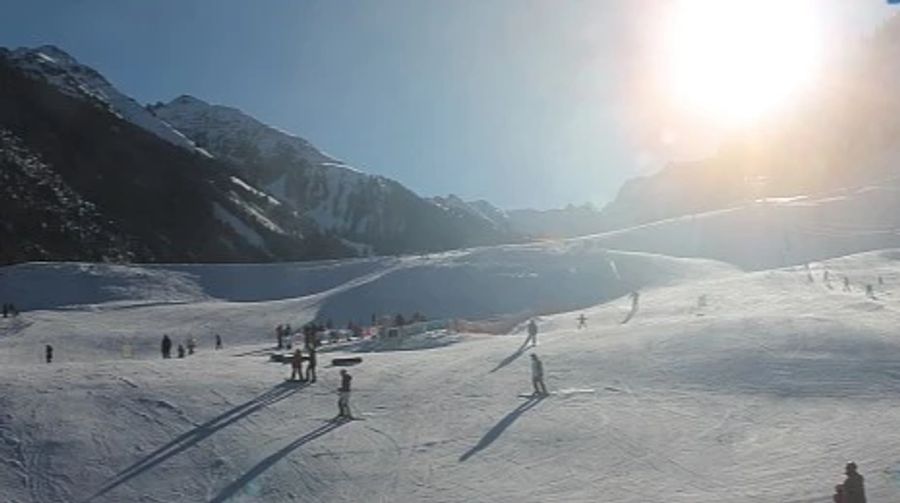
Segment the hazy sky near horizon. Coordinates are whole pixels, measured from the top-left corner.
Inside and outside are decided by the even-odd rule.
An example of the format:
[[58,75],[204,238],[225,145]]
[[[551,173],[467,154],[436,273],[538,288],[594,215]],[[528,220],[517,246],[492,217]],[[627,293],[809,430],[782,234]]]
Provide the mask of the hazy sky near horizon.
[[[423,195],[457,194],[468,199],[484,198],[504,208],[563,206],[568,203],[603,202],[612,199],[623,181],[647,168],[647,156],[630,135],[629,115],[622,88],[629,85],[636,53],[642,49],[645,21],[664,0],[555,1],[505,0],[397,0],[347,1],[138,0],[0,0],[0,45],[11,47],[54,44],[103,73],[116,87],[141,102],[167,101],[184,94],[242,109],[262,121],[306,138],[332,155],[364,171],[393,177]],[[865,31],[889,14],[884,0],[828,0],[821,3],[853,30]]]

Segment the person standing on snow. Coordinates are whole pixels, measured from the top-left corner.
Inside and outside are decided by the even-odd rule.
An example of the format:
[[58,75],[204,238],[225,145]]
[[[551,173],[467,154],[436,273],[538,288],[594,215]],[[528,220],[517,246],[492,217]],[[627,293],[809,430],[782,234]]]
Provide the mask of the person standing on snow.
[[46,363],[50,364],[51,362],[52,364],[53,356],[53,349],[52,345],[48,344],[45,347],[45,355]]
[[162,339],[161,348],[162,356],[164,359],[168,359],[171,357],[172,341],[166,333]]
[[532,379],[534,390],[534,395],[539,396],[546,396],[548,393],[543,378],[543,364],[536,354],[532,353],[531,355],[532,362],[531,360]]
[[534,319],[531,319],[528,324],[527,328],[528,336],[525,342],[525,345],[531,344],[532,347],[536,347],[537,343],[537,339],[538,327]]
[[316,370],[317,358],[315,346],[311,346],[308,350],[309,355],[308,360],[306,375],[306,380],[311,383],[316,383]]
[[341,369],[340,373],[341,377],[341,385],[338,391],[339,395],[338,405],[339,409],[338,418],[353,419],[350,409],[349,404],[352,376],[348,373],[346,369]]
[[291,358],[292,373],[290,379],[290,380],[295,381],[303,381],[302,363],[303,359],[302,353],[300,349],[296,349]]
[[587,319],[585,315],[582,312],[578,318],[578,329],[586,328],[586,323]]
[[842,498],[841,503],[866,503],[866,498],[864,488],[864,477],[858,473],[856,463],[851,462],[846,465],[845,472],[847,477],[842,485]]
[[219,334],[215,334],[215,350],[219,350],[223,348],[221,336]]
[[177,348],[177,354],[178,358],[184,358],[185,356],[185,350],[183,345],[181,344],[179,344]]
[[189,355],[193,355],[196,347],[196,342],[192,335],[188,340],[187,343],[187,347],[188,353]]

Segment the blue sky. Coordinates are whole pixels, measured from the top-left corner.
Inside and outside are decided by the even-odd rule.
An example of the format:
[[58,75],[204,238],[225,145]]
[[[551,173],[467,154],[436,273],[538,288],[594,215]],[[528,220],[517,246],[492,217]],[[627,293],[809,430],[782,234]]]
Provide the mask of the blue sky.
[[363,170],[389,176],[425,195],[455,193],[467,198],[485,198],[502,207],[553,207],[589,201],[600,204],[613,198],[623,180],[635,175],[642,155],[630,139],[622,94],[647,7],[660,1],[407,0],[340,1],[136,0],[1,0],[0,45],[11,47],[54,43],[102,73],[119,88],[142,102],[167,101],[181,94],[191,94],[207,101],[235,106],[265,122],[303,136],[327,152]]

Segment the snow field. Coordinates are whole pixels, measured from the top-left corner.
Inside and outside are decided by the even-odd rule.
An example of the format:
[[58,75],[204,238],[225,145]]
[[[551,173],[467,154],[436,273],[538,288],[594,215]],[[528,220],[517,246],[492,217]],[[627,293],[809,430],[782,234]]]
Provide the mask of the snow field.
[[[266,344],[236,337],[217,353],[202,339],[199,354],[184,360],[117,360],[104,353],[101,361],[86,361],[96,344],[86,333],[60,345],[61,363],[48,365],[13,360],[2,365],[0,405],[0,483],[11,501],[421,501],[826,502],[846,460],[856,460],[867,479],[870,501],[895,501],[900,494],[900,442],[895,433],[900,412],[900,341],[896,334],[900,253],[886,250],[813,264],[814,283],[802,267],[745,274],[714,263],[682,263],[698,280],[679,279],[642,290],[637,314],[623,326],[631,301],[623,295],[581,310],[541,316],[537,352],[544,361],[551,396],[537,401],[518,396],[531,391],[527,350],[520,350],[523,335],[495,336],[469,334],[452,344],[421,351],[363,353],[364,364],[349,369],[354,376],[353,410],[364,420],[340,424],[327,422],[336,412],[337,369],[326,367],[334,353],[321,353],[318,383],[303,387],[283,383],[289,367],[266,362]],[[80,315],[75,325],[93,318],[149,332],[146,339],[158,342],[155,326],[193,319],[215,326],[229,302],[201,300],[168,313],[156,305],[55,309],[22,315],[42,317],[17,333],[0,335],[0,349],[21,355],[27,339],[44,336],[34,328]],[[657,262],[656,269],[678,269],[665,257],[629,255],[634,260]],[[881,275],[886,283],[867,299],[862,288]],[[286,299],[252,302],[277,314]],[[64,361],[70,346],[85,346],[79,357]],[[852,292],[841,291],[841,275],[851,277]],[[578,331],[576,317],[585,312],[589,328]],[[833,289],[822,283],[821,272],[830,270]],[[700,295],[707,296],[706,308],[697,306]]]

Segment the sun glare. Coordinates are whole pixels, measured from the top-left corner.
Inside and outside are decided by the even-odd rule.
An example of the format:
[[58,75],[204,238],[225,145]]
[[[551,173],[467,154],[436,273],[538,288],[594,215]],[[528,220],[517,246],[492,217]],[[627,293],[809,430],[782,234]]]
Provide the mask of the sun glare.
[[677,106],[690,113],[725,126],[746,125],[774,112],[812,83],[822,57],[822,33],[814,1],[796,0],[684,0],[674,3],[664,34],[665,84]]

